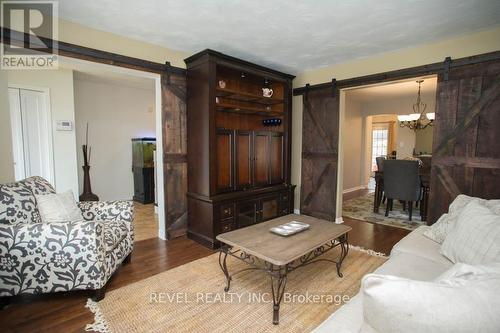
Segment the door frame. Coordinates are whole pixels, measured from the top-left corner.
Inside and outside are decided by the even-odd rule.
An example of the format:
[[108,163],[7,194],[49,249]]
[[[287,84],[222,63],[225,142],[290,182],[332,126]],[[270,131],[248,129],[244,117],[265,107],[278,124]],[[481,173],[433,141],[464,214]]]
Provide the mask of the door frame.
[[[46,155],[49,156],[49,163],[48,167],[49,169],[50,179],[46,179],[52,184],[56,184],[55,174],[54,153],[54,149],[53,130],[52,121],[53,123],[52,115],[50,99],[50,89],[46,87],[42,87],[23,84],[19,84],[9,83],[8,88],[27,90],[39,92],[43,94],[44,99],[45,109],[47,120],[46,126],[48,133],[46,133],[48,138],[48,144]],[[12,144],[14,150],[19,150],[19,146],[18,148],[19,143],[17,140],[13,140],[19,135],[19,128],[14,128],[12,125],[14,125],[12,119],[13,119],[12,108],[8,108],[11,116],[11,123],[13,141]],[[21,137],[22,135],[22,129],[21,131]],[[22,149],[24,152],[24,147]],[[24,162],[26,160],[23,158]]]

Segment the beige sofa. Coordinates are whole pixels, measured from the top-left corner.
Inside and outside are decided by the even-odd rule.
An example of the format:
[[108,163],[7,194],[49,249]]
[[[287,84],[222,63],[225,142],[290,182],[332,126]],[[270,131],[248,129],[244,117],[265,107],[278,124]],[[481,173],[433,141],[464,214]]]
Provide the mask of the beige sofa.
[[[374,273],[379,274],[396,276],[416,280],[429,281],[433,280],[452,267],[453,263],[440,254],[440,250],[441,244],[434,242],[422,234],[430,227],[426,226],[421,226],[402,239],[393,248],[389,260],[377,269]],[[315,333],[326,333],[335,332],[340,333],[355,332],[359,332],[363,324],[363,311],[362,294],[358,293],[351,301],[332,314],[330,317],[314,330]]]

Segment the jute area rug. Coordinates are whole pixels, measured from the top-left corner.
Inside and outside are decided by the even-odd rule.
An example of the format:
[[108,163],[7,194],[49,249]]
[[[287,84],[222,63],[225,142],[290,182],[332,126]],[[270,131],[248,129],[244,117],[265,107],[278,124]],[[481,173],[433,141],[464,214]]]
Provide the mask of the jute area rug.
[[[87,306],[95,315],[95,323],[87,325],[87,330],[103,332],[287,332],[310,332],[359,291],[361,277],[373,271],[387,260],[383,255],[351,246],[348,254],[342,266],[343,278],[338,277],[334,264],[327,262],[314,263],[289,273],[284,297],[280,309],[280,324],[276,326],[272,324],[272,302],[269,276],[259,271],[248,271],[235,276],[228,293],[224,293],[225,278],[218,264],[218,254],[214,254],[107,293],[105,299],[98,303],[93,302],[89,299]],[[227,260],[230,272],[247,267],[244,263],[232,258]],[[324,258],[336,259],[340,252],[336,249],[324,254]]]

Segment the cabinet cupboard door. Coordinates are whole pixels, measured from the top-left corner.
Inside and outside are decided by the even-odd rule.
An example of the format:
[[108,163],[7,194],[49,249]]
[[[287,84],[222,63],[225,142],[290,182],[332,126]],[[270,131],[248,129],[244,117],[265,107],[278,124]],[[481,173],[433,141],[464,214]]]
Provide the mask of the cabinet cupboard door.
[[236,220],[237,228],[241,228],[255,224],[259,221],[259,200],[248,200],[250,201],[245,201],[237,203],[237,211]]
[[233,173],[234,165],[233,157],[234,155],[234,131],[222,129],[218,129],[216,136],[217,154],[216,158],[217,164],[216,172],[217,174],[217,178],[216,187],[218,192],[222,192],[232,190],[234,186],[234,171]]
[[268,185],[270,182],[270,132],[255,132],[254,139],[254,169],[255,185]]
[[264,221],[275,218],[279,216],[279,196],[275,196],[273,197],[272,197],[261,199],[260,204],[260,221]]
[[282,133],[271,133],[270,144],[270,163],[271,183],[276,184],[283,183],[284,177],[284,142]]
[[253,182],[252,161],[253,156],[252,151],[252,131],[236,131],[235,136],[235,184],[237,189],[242,189],[247,188],[251,186]]

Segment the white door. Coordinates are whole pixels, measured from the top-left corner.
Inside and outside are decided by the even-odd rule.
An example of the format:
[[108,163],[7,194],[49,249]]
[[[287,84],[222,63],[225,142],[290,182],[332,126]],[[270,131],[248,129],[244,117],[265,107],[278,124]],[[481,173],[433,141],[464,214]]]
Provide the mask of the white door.
[[51,121],[50,112],[48,105],[48,92],[35,90],[15,88],[9,88],[9,96],[13,142],[13,148],[15,168],[15,177],[17,181],[32,176],[41,176],[54,185],[54,174]]

